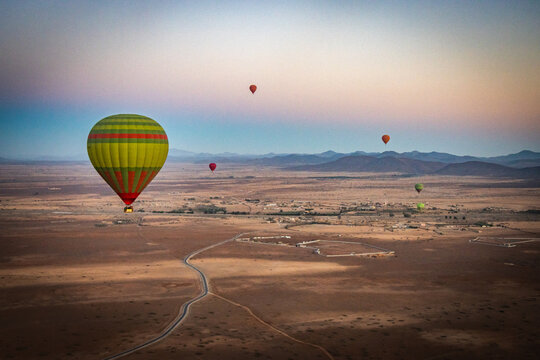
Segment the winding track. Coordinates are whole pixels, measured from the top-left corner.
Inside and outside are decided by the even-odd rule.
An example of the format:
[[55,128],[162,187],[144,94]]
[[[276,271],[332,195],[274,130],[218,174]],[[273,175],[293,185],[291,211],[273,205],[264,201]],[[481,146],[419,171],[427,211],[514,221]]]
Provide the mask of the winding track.
[[199,295],[183,304],[177,316],[160,335],[141,344],[104,359],[109,360],[118,359],[154,344],[162,340],[172,333],[172,331],[178,327],[188,314],[190,306],[210,294],[231,304],[240,307],[246,311],[257,321],[293,341],[310,346],[319,350],[330,360],[334,360],[333,356],[322,346],[304,341],[296,338],[286,333],[278,328],[263,320],[253,313],[253,311],[249,308],[217,294],[210,292],[208,281],[204,273],[189,262],[191,258],[207,250],[235,240],[246,233],[241,233],[231,238],[192,252],[183,259],[184,264],[198,273],[200,277],[202,285],[202,290]]
[[156,343],[162,340],[172,333],[175,328],[178,327],[188,314],[190,306],[203,298],[209,294],[209,289],[207,279],[204,273],[196,267],[188,262],[194,256],[217,246],[233,241],[245,233],[241,233],[231,238],[195,251],[187,255],[183,260],[184,264],[198,273],[202,283],[202,291],[199,295],[183,304],[177,316],[160,335],[141,344],[104,359],[109,360],[118,359]]
[[288,334],[257,316],[250,308],[244,305],[235,302],[231,300],[217,294],[209,292],[214,296],[223,300],[235,306],[239,307],[243,309],[251,315],[255,320],[264,325],[295,342],[306,345],[310,346],[319,350],[330,360],[335,360],[333,356],[323,347],[319,345],[304,341],[294,337]]

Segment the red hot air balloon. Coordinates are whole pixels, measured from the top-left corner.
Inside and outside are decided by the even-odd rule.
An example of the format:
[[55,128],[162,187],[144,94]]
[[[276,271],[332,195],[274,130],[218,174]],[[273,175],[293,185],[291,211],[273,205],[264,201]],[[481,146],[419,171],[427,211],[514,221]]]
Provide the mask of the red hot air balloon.
[[215,168],[216,170],[217,165],[215,163],[211,163],[210,162],[209,167],[212,172],[214,172]]
[[257,86],[252,84],[252,85],[249,86],[249,89],[252,93],[253,95],[257,89]]
[[390,136],[388,135],[383,135],[382,137],[382,141],[386,144],[389,142],[390,138]]

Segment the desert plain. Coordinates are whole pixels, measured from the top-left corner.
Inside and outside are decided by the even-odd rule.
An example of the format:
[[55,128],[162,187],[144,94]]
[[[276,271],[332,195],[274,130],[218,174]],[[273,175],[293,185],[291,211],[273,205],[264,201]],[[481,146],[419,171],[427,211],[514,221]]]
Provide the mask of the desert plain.
[[[292,172],[275,168],[222,164],[213,175],[205,165],[168,163],[134,204],[135,213],[123,214],[123,204],[88,163],[59,164],[0,165],[0,319],[0,359],[107,359],[157,337],[176,320],[185,303],[199,295],[203,288],[200,275],[182,261],[190,253],[223,242],[190,258],[190,263],[206,275],[210,293],[191,305],[184,319],[160,341],[121,357],[130,359],[536,359],[540,350],[540,189],[537,183],[518,180],[474,177],[426,176],[418,177],[395,174]],[[426,187],[419,195],[413,188],[418,181]],[[425,203],[424,211],[416,211],[417,202]]]

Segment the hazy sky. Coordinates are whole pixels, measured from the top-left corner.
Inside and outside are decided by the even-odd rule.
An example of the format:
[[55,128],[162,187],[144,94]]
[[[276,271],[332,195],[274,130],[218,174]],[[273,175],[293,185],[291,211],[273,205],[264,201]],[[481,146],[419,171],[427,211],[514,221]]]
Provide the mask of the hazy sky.
[[[138,113],[154,118],[166,129],[171,147],[193,151],[257,153],[273,152],[366,151],[385,151],[380,135],[387,132],[392,138],[386,149],[398,151],[444,151],[458,154],[495,155],[528,149],[540,151],[540,1],[214,1],[2,1],[0,8],[0,157],[85,154],[87,133],[97,120],[116,113]],[[260,87],[254,96],[247,89],[252,82]]]

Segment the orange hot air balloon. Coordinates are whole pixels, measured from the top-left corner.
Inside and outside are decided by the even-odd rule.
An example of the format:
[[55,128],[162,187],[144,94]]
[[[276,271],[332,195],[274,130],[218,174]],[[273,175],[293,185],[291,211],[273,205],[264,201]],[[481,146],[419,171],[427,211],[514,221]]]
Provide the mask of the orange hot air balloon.
[[388,135],[383,135],[382,137],[382,141],[386,144],[389,142],[390,138],[390,136]]
[[214,171],[217,167],[218,166],[214,163],[210,163],[209,166],[210,169],[213,173]]
[[249,89],[252,93],[253,95],[257,89],[257,86],[252,84],[252,85],[249,86]]

